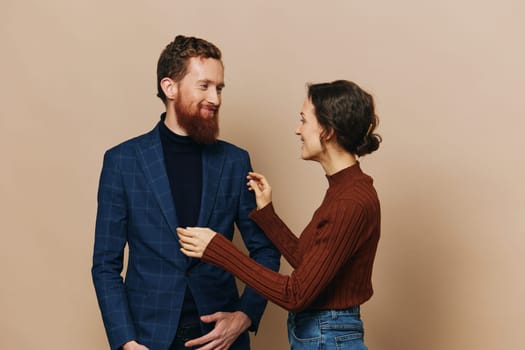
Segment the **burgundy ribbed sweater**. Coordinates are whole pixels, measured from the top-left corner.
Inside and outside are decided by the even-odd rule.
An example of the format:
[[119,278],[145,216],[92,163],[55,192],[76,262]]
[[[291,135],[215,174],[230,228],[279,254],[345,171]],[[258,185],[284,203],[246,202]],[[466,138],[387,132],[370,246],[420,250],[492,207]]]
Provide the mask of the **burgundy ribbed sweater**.
[[372,182],[372,178],[362,172],[358,163],[331,176],[327,176],[329,186],[321,205],[314,213],[312,219],[298,239],[275,213],[272,202],[262,209],[251,213],[251,217],[274,243],[294,269],[290,276],[283,275],[261,266],[241,252],[224,236],[217,234],[209,244],[202,259],[228,270],[267,299],[292,312],[296,312],[306,309],[342,309],[361,304],[370,298],[373,292],[371,281],[372,268],[380,233],[380,205]]

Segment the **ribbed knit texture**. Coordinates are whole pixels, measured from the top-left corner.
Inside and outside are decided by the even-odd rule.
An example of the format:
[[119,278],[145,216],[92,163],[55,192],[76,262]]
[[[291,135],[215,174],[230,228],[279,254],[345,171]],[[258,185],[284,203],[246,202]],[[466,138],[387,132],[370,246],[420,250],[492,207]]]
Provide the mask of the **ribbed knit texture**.
[[371,279],[372,269],[380,233],[380,205],[371,177],[363,173],[358,163],[328,177],[329,187],[321,205],[314,213],[312,219],[298,239],[275,213],[272,203],[260,210],[251,212],[251,217],[266,233],[294,269],[290,276],[283,275],[259,265],[237,249],[230,241],[221,235],[216,235],[209,244],[202,259],[228,270],[269,300],[292,312],[296,312],[306,309],[324,310],[331,309],[342,309],[361,304],[370,298],[373,293]]

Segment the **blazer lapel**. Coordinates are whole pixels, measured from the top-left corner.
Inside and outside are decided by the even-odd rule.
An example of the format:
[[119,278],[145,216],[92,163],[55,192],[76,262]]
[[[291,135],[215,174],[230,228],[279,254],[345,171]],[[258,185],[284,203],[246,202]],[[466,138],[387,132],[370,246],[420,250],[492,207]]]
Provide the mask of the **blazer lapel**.
[[201,206],[198,223],[198,226],[203,227],[208,226],[209,221],[215,202],[225,158],[222,145],[219,142],[212,145],[204,147],[202,156],[203,158],[203,170]]
[[163,151],[158,128],[158,125],[148,134],[150,137],[146,139],[144,144],[137,145],[136,149],[138,160],[144,171],[155,196],[173,234],[176,235],[177,219],[169,182],[165,165]]

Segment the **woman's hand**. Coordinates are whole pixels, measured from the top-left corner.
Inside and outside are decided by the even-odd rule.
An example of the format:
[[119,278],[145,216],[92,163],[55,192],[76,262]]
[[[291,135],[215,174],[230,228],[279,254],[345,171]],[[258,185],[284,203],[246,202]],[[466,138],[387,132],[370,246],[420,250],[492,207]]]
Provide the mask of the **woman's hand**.
[[264,176],[260,174],[253,172],[249,172],[247,177],[248,181],[247,185],[250,190],[254,191],[256,197],[257,209],[261,209],[272,201],[272,190],[270,185]]
[[182,253],[190,257],[198,258],[202,258],[203,255],[209,243],[212,239],[217,233],[208,228],[194,227],[180,228],[180,227],[176,229],[178,235]]

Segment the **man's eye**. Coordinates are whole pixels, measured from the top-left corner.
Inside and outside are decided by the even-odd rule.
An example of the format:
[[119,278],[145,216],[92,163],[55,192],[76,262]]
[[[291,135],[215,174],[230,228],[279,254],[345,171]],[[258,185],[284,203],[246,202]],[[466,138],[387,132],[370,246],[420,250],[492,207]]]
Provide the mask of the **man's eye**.
[[202,89],[207,89],[208,87],[208,85],[206,84],[201,84],[200,87]]

